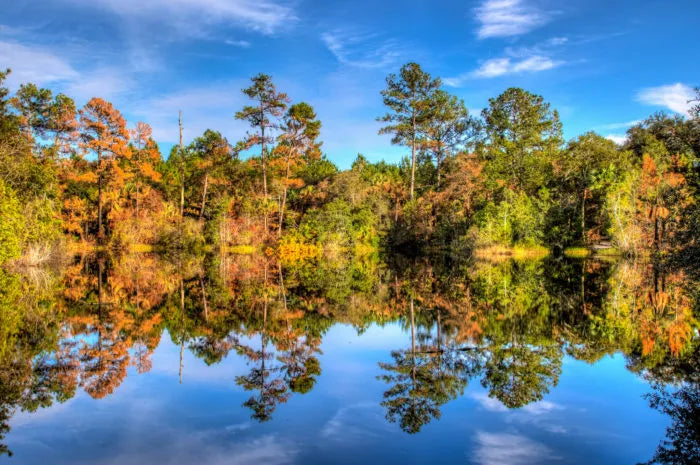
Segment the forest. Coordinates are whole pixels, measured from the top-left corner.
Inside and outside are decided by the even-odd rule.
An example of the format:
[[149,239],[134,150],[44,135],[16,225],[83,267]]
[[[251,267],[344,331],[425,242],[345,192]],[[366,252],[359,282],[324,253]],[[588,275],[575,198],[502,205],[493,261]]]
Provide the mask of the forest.
[[388,76],[381,96],[388,112],[377,119],[383,123],[382,131],[411,153],[398,164],[372,162],[359,153],[349,170],[339,170],[322,151],[321,126],[311,103],[293,101],[275,87],[270,76],[259,73],[243,91],[251,105],[231,110],[231,116],[250,123],[250,132],[231,142],[213,128],[191,141],[182,140],[164,157],[146,121],[129,125],[113,104],[96,97],[79,110],[71,97],[26,83],[12,96],[7,88],[0,89],[0,261],[38,262],[59,250],[88,250],[93,247],[114,250],[234,250],[304,257],[350,250],[388,249],[414,252],[437,249],[459,254],[530,254],[562,253],[585,254],[594,249],[623,256],[671,256],[697,263],[699,217],[697,195],[700,143],[700,103],[686,116],[657,113],[630,129],[622,147],[591,131],[564,142],[558,113],[542,97],[514,87],[491,99],[480,116],[470,115],[464,102],[442,89],[440,78],[432,77],[413,62]]
[[[379,363],[387,389],[381,402],[387,419],[412,434],[441,415],[441,407],[461,395],[468,383],[477,381],[507,408],[518,408],[541,399],[558,381],[564,355],[592,363],[610,354],[622,353],[629,369],[653,383],[658,390],[648,396],[652,406],[671,413],[673,424],[651,463],[694,463],[698,442],[683,442],[697,432],[697,385],[700,254],[700,90],[689,115],[654,114],[630,128],[622,146],[591,131],[565,142],[558,112],[542,97],[516,87],[504,90],[477,116],[415,62],[386,77],[380,131],[408,153],[399,163],[373,162],[359,153],[349,169],[341,171],[322,150],[322,124],[310,102],[296,102],[274,85],[271,75],[257,74],[243,91],[250,105],[231,109],[231,117],[249,123],[250,131],[231,142],[213,127],[191,141],[183,140],[184,114],[179,114],[181,140],[163,155],[147,122],[128,123],[114,105],[96,96],[80,109],[70,97],[26,82],[14,94],[2,84],[11,70],[0,74],[0,440],[10,431],[8,421],[17,409],[31,411],[73,398],[80,387],[95,400],[113,394],[125,379],[128,366],[143,374],[151,369],[150,357],[165,333],[180,349],[180,378],[185,347],[210,366],[234,352],[253,367],[234,382],[252,396],[244,405],[256,421],[267,421],[288,398],[311,391],[322,371],[318,356],[323,335],[337,321],[362,331],[372,324],[398,323],[410,333],[410,346],[391,352],[392,362]],[[671,395],[662,389],[667,382],[686,386]],[[12,451],[0,442],[0,454]]]

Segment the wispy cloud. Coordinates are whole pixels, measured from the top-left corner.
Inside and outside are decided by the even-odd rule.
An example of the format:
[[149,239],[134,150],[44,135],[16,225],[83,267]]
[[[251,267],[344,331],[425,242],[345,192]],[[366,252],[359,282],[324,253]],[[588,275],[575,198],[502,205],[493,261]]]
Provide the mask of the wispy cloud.
[[321,35],[322,40],[328,49],[341,64],[362,68],[384,68],[396,64],[404,55],[403,51],[396,41],[389,39],[383,39],[380,35],[371,33],[367,34],[338,30],[330,32],[326,32]]
[[467,80],[474,79],[493,78],[506,75],[534,73],[555,68],[565,63],[564,61],[555,60],[549,57],[541,55],[535,55],[526,58],[518,59],[507,57],[494,58],[484,61],[479,68],[467,73],[454,77],[448,77],[443,80],[446,85],[454,87],[458,87],[464,84]]
[[507,37],[521,35],[526,33],[549,22],[551,18],[551,14],[540,10],[528,4],[522,0],[487,0],[474,10],[477,20],[481,23],[476,36],[481,39],[493,37]]
[[156,140],[173,143],[178,140],[178,130],[177,121],[179,109],[183,111],[185,140],[189,140],[201,134],[207,129],[215,129],[221,131],[223,135],[229,137],[233,140],[245,133],[247,126],[234,118],[235,111],[247,103],[246,98],[239,90],[247,86],[248,81],[243,79],[185,88],[167,94],[163,94],[143,101],[130,112],[153,127],[153,135]]
[[7,84],[12,88],[16,88],[21,84],[30,82],[43,86],[55,88],[75,99],[77,104],[83,104],[93,97],[98,96],[107,99],[111,99],[132,89],[134,81],[130,71],[112,66],[99,64],[93,68],[85,70],[79,69],[72,64],[72,60],[56,53],[51,48],[44,46],[7,41],[0,41],[0,55],[12,69]]
[[605,137],[605,138],[612,141],[618,145],[622,145],[627,141],[627,137],[626,135],[618,134],[610,134],[606,136]]
[[563,47],[570,42],[567,37],[554,37],[531,46],[523,47],[508,47],[504,49],[503,56],[489,59],[482,61],[478,68],[455,77],[448,77],[443,80],[447,86],[458,87],[471,79],[493,78],[513,74],[528,74],[554,69],[568,62],[554,57],[562,54]]
[[281,29],[297,19],[292,8],[289,4],[273,0],[110,0],[66,0],[75,3],[94,5],[107,9],[121,16],[143,18],[154,17],[162,21],[168,21],[182,31],[188,31],[197,32],[197,25],[206,24],[235,24],[267,34],[271,34]]
[[556,412],[561,412],[565,410],[565,407],[556,403],[544,400],[532,403],[517,409],[508,409],[502,402],[483,393],[474,393],[469,396],[478,402],[481,408],[491,412],[500,413],[505,415],[505,421],[532,425],[549,432],[559,434],[567,433],[567,429],[556,423]]
[[339,408],[335,414],[325,423],[320,432],[321,436],[326,439],[349,440],[359,440],[364,437],[376,435],[376,427],[386,427],[381,409],[375,402],[361,402],[354,404]]
[[546,460],[555,458],[553,452],[546,446],[521,435],[501,433],[490,433],[479,431],[476,435],[476,439],[477,447],[475,453],[475,461],[482,465],[500,465],[504,464],[515,465],[520,465],[540,463]]
[[522,407],[522,410],[532,415],[541,415],[546,414],[552,412],[556,410],[563,410],[563,407],[561,405],[548,401],[543,400],[541,401],[535,402]]
[[690,86],[680,83],[665,85],[654,87],[644,88],[637,93],[636,100],[642,103],[649,105],[662,106],[674,112],[686,115],[692,104],[688,102],[694,98],[694,91]]
[[597,129],[606,130],[622,129],[626,129],[630,127],[638,124],[642,122],[642,120],[632,120],[625,122],[613,123],[597,126]]
[[6,42],[0,41],[0,56],[3,60],[3,64],[12,68],[12,73],[8,81],[11,86],[19,83],[32,82],[40,84],[69,81],[77,78],[79,74],[68,61],[58,56],[47,49],[25,45],[14,42]]
[[243,40],[236,40],[228,39],[224,41],[225,44],[236,47],[244,48],[248,48],[252,45],[249,41]]
[[560,65],[561,63],[544,56],[536,55],[517,61],[506,58],[501,58],[487,61],[478,69],[473,74],[477,77],[494,77],[506,74],[539,72],[538,71],[548,70]]
[[496,399],[491,397],[484,393],[473,393],[470,397],[478,402],[481,407],[486,410],[494,412],[508,412],[509,410],[503,403]]

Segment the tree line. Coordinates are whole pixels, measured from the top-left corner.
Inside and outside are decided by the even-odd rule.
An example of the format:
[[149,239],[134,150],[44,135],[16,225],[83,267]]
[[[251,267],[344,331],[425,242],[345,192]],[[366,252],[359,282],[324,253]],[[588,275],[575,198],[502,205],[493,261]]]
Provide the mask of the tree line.
[[630,128],[622,146],[590,131],[565,143],[559,115],[543,97],[515,87],[496,96],[478,116],[470,114],[465,103],[444,89],[441,82],[413,62],[387,77],[381,96],[387,109],[380,132],[411,151],[397,164],[371,161],[359,154],[349,170],[339,170],[322,151],[320,120],[309,102],[293,103],[285,93],[278,91],[269,75],[257,74],[243,91],[251,102],[231,115],[250,124],[250,131],[233,143],[211,128],[185,145],[182,136],[182,118],[180,114],[180,141],[164,159],[147,123],[138,122],[130,129],[122,115],[110,102],[95,97],[79,110],[70,97],[27,83],[12,94],[2,84],[10,70],[0,73],[0,263],[21,256],[28,260],[40,261],[56,243],[126,249],[145,245],[164,249],[208,247],[249,247],[302,256],[361,247],[430,248],[511,253],[515,248],[563,250],[567,247],[610,247],[626,255],[679,252],[696,258],[699,217],[697,196],[700,143],[700,108],[696,104],[687,116],[656,114]]

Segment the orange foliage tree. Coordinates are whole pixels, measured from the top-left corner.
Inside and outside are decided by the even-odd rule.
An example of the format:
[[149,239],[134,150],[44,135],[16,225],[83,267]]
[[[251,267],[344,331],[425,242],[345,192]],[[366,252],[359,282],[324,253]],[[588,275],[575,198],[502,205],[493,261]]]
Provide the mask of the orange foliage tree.
[[[96,156],[97,186],[97,229],[98,239],[102,239],[104,235],[103,222],[103,194],[105,179],[110,183],[122,184],[124,180],[123,173],[116,163],[117,158],[126,156],[129,134],[126,128],[126,123],[120,112],[110,103],[100,98],[92,98],[80,111],[80,130],[81,148],[84,153]],[[110,199],[114,201],[114,196],[110,194]]]

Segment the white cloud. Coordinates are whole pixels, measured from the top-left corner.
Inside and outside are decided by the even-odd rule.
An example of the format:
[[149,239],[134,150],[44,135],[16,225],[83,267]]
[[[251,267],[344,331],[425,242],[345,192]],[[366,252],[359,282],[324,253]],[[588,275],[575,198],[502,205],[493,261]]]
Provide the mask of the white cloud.
[[516,74],[533,73],[553,69],[565,63],[542,55],[534,55],[525,58],[517,59],[506,57],[495,58],[484,61],[479,68],[468,73],[455,77],[449,77],[442,80],[447,86],[458,87],[468,80],[478,78],[492,78],[512,74]]
[[475,393],[470,396],[480,404],[480,406],[486,410],[494,412],[508,412],[509,410],[503,403],[496,399],[491,397],[484,393]]
[[97,96],[109,100],[132,89],[134,82],[130,72],[113,66],[99,66],[90,70],[80,71],[74,67],[70,60],[56,53],[49,47],[0,41],[0,56],[12,70],[6,84],[13,89],[17,88],[21,84],[31,82],[44,87],[50,87],[68,95],[75,100],[77,105],[85,104],[90,98]]
[[605,138],[612,141],[618,145],[622,145],[627,141],[627,137],[626,135],[616,134],[610,134],[606,136],[605,137]]
[[544,401],[544,400],[529,404],[523,407],[522,406],[522,410],[530,414],[535,415],[541,415],[549,413],[555,410],[561,410],[564,408],[558,404],[553,403],[549,401]]
[[14,42],[0,41],[0,56],[4,65],[11,67],[12,71],[7,83],[13,87],[21,83],[31,82],[41,85],[57,82],[73,80],[80,75],[66,60],[46,49],[24,45]]
[[200,135],[207,129],[218,130],[233,143],[244,135],[248,128],[245,122],[234,119],[234,113],[248,103],[247,98],[240,90],[248,85],[250,81],[243,79],[201,86],[196,86],[182,89],[145,100],[132,109],[131,113],[139,119],[146,122],[152,126],[154,138],[160,142],[177,142],[179,137],[177,120],[179,111],[182,110],[185,141],[187,142]]
[[63,92],[75,100],[78,105],[85,103],[94,97],[99,97],[109,101],[115,100],[119,96],[133,89],[135,82],[131,74],[121,69],[114,67],[102,67],[87,72],[69,82],[62,89]]
[[694,91],[690,86],[680,83],[646,88],[639,91],[636,97],[637,101],[648,105],[652,105],[666,107],[674,112],[686,115],[690,109],[691,105],[688,101],[694,98]]
[[642,122],[642,120],[634,120],[630,121],[617,123],[613,123],[597,126],[598,129],[607,130],[622,129],[626,129],[630,127],[638,124]]
[[241,40],[234,40],[228,39],[224,41],[225,44],[230,45],[236,47],[244,48],[248,48],[252,45],[249,41]]
[[396,64],[404,54],[402,50],[394,40],[385,40],[376,34],[360,34],[337,30],[321,34],[321,38],[328,49],[341,64],[362,68],[382,68]]
[[195,24],[210,24],[233,23],[267,34],[271,34],[283,28],[291,22],[297,20],[290,6],[274,0],[115,0],[69,0],[77,3],[101,6],[123,17],[154,18],[161,20],[166,20],[183,31],[196,32]]
[[520,465],[541,463],[545,460],[555,458],[551,450],[546,446],[521,435],[501,433],[487,433],[479,430],[476,435],[476,439],[477,447],[475,453],[475,461],[482,465]]
[[510,58],[496,58],[494,59],[490,59],[486,61],[476,70],[472,72],[472,75],[476,77],[485,77],[483,78],[500,76],[512,72],[512,64]]
[[481,24],[477,32],[477,37],[481,39],[492,37],[505,37],[521,35],[526,33],[546,23],[550,20],[551,15],[526,4],[521,0],[486,0],[480,6],[475,9],[475,14],[478,20]]
[[360,402],[358,403],[341,407],[336,412],[324,425],[321,429],[320,434],[324,439],[331,439],[348,441],[349,440],[357,441],[368,436],[376,436],[376,427],[386,428],[382,408],[375,402]]
[[553,61],[552,59],[542,56],[533,56],[518,62],[514,62],[512,68],[512,72],[518,73],[519,72],[536,72],[551,69],[561,64],[560,62]]

